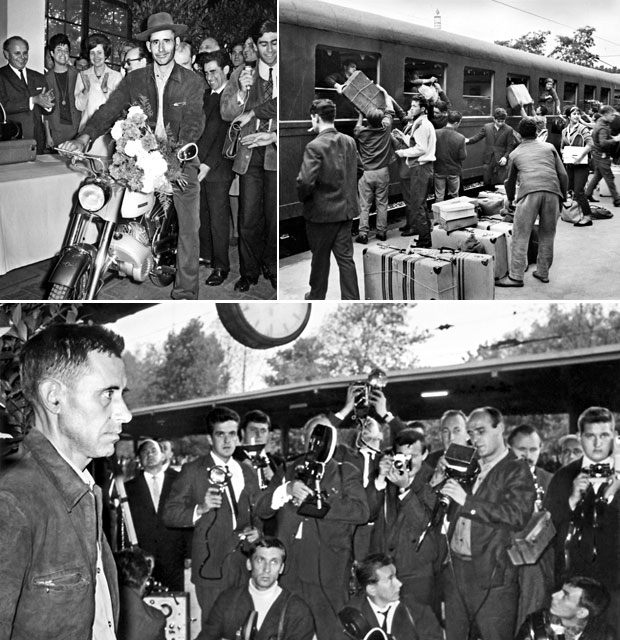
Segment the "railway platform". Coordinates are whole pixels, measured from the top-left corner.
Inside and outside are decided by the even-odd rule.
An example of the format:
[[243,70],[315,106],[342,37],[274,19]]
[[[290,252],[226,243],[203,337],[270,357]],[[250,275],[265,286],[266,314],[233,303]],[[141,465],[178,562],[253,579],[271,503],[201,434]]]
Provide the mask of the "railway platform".
[[[614,217],[606,220],[594,220],[591,227],[576,227],[559,219],[554,248],[554,261],[550,271],[550,282],[546,285],[532,277],[533,264],[525,275],[525,286],[521,288],[495,288],[495,300],[603,300],[620,299],[620,207],[614,207],[610,197],[600,197],[600,204],[614,213]],[[279,277],[279,300],[301,300],[309,289],[308,284],[311,254],[307,251],[280,260]],[[407,248],[415,238],[401,236],[397,228],[403,224],[404,218],[395,213],[390,219],[387,241],[381,243],[400,248]],[[327,299],[340,300],[339,278],[337,264],[332,258]],[[361,296],[364,300],[364,285],[362,255],[365,245],[354,243],[354,258],[357,269]],[[369,236],[369,246],[377,243],[373,229]]]

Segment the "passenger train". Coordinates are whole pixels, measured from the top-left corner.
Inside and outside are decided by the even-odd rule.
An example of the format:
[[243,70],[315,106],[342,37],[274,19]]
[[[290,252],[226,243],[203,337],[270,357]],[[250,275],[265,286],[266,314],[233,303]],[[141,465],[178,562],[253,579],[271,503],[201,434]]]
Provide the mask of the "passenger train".
[[[280,149],[280,236],[302,216],[302,207],[296,195],[296,179],[305,146],[311,139],[309,109],[312,100],[318,97],[329,97],[337,103],[337,129],[351,134],[357,115],[350,103],[329,86],[328,76],[341,71],[344,62],[351,59],[369,78],[381,84],[403,108],[407,109],[417,79],[436,77],[450,100],[452,107],[464,115],[459,131],[469,138],[490,119],[495,107],[506,107],[509,114],[509,124],[516,126],[520,113],[510,109],[507,97],[507,85],[525,84],[536,105],[546,77],[553,78],[562,109],[575,103],[584,109],[592,99],[607,104],[620,104],[620,75],[583,67],[450,33],[315,0],[280,0],[280,12],[281,74],[279,139]],[[463,182],[465,186],[479,183],[482,175],[482,155],[484,143],[468,146],[468,157],[464,165]],[[389,198],[397,200],[400,192],[396,168],[393,170]]]

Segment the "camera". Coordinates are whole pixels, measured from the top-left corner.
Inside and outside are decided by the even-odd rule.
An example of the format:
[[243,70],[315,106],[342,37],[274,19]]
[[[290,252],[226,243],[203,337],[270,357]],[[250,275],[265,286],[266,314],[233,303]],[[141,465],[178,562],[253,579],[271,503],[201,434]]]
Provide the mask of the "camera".
[[608,464],[594,464],[590,466],[583,469],[583,471],[588,477],[593,478],[608,478],[614,476],[614,469]]
[[406,472],[410,471],[412,467],[412,463],[411,456],[401,453],[395,453],[392,460],[393,468],[397,470],[400,475],[402,475]]
[[370,397],[373,390],[377,389],[382,390],[387,384],[387,375],[383,370],[376,368],[371,371],[366,380],[357,381],[352,384],[356,390],[354,412],[357,419],[362,419],[368,417],[370,410]]
[[447,478],[456,480],[462,485],[471,485],[475,480],[479,473],[480,469],[476,457],[476,448],[470,446],[451,443],[446,451],[444,455],[445,461],[445,471]]

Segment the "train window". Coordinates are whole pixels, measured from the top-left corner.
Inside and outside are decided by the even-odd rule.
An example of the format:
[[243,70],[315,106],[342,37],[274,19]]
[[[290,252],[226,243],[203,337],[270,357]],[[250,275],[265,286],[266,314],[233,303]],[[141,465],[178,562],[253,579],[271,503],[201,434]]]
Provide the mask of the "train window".
[[463,115],[478,116],[490,115],[492,110],[493,80],[494,74],[492,70],[483,69],[471,67],[464,67],[463,98],[464,107],[463,111]]
[[336,85],[342,85],[355,70],[360,70],[374,82],[378,81],[379,54],[375,53],[321,45],[317,45],[315,55],[315,98],[331,98],[336,104],[337,118],[357,118],[357,112],[351,103],[336,90]]
[[611,90],[610,88],[606,87],[601,87],[600,98],[601,103],[604,104],[610,104]]
[[[521,115],[521,105],[529,104],[522,92],[522,86],[520,91],[515,91],[513,99],[509,94],[508,89],[511,85],[524,85],[529,94],[530,77],[523,75],[511,73],[507,74],[506,83],[507,88],[506,105],[507,110],[510,115]],[[533,108],[529,107],[526,111],[529,114]],[[516,99],[519,99],[520,103],[516,103]]]
[[566,82],[564,84],[563,103],[565,107],[570,105],[577,104],[578,96],[578,83]]
[[417,92],[419,86],[423,84],[427,84],[430,79],[434,78],[441,86],[445,91],[445,76],[446,64],[415,58],[406,58],[404,70],[404,92],[409,94]]
[[586,84],[585,86],[584,84],[584,100],[586,103],[590,101],[596,100],[596,86]]

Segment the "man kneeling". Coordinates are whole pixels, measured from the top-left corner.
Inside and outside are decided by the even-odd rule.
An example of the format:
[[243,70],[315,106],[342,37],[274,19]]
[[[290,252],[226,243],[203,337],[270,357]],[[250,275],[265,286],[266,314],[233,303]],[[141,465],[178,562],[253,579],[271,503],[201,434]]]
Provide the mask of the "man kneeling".
[[314,622],[310,609],[299,597],[278,585],[278,578],[283,573],[286,556],[285,547],[279,539],[272,537],[264,537],[254,543],[246,566],[251,573],[249,585],[228,589],[218,597],[210,613],[206,624],[199,635],[197,640],[215,640],[251,637],[255,640],[311,640],[314,634]]

